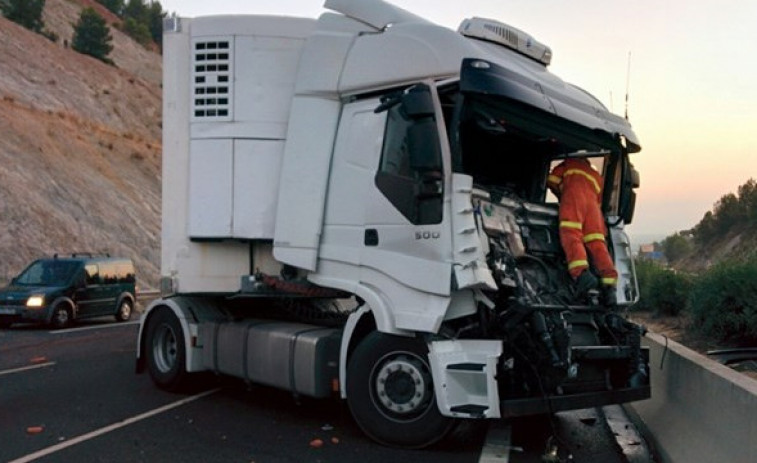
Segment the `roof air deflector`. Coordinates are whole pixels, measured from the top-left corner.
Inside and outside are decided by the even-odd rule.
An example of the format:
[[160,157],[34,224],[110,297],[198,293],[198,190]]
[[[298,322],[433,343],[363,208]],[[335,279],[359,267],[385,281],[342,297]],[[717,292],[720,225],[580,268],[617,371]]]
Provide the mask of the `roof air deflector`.
[[429,21],[413,14],[405,10],[390,4],[381,0],[326,0],[324,6],[326,8],[367,24],[379,30],[381,30],[392,24],[405,23],[429,23]]

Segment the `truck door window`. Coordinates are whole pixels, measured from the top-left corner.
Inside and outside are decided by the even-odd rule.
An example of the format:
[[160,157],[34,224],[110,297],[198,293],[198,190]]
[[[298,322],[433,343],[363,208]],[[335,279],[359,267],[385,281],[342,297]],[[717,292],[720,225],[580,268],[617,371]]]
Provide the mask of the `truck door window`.
[[[413,224],[422,225],[441,223],[442,218],[443,194],[443,171],[441,149],[435,115],[418,109],[418,100],[417,95],[389,108],[388,112],[381,158],[375,181],[378,188],[397,210]],[[427,87],[422,87],[418,92],[429,91]]]

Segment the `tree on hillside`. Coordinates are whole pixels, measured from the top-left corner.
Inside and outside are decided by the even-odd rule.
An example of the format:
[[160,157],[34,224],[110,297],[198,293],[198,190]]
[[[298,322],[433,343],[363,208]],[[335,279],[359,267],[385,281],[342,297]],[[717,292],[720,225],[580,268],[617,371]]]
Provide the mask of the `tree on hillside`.
[[146,22],[147,18],[147,5],[145,4],[145,0],[127,0],[125,6],[123,10],[123,15],[125,18],[129,17],[133,18],[138,21]]
[[677,231],[676,233],[667,237],[662,241],[661,246],[663,253],[668,261],[669,262],[674,262],[686,256],[691,250],[691,244],[687,238]]
[[17,23],[22,26],[35,32],[42,32],[44,25],[42,18],[42,14],[44,10],[45,0],[6,0],[3,2],[0,0],[3,14],[6,18]]
[[74,28],[74,35],[72,44],[72,48],[81,53],[89,55],[109,64],[113,64],[112,60],[107,57],[112,50],[113,46],[111,45],[112,37],[106,22],[93,8],[89,7],[82,10],[78,21]]
[[148,26],[154,42],[162,48],[163,20],[167,16],[167,12],[163,10],[162,6],[159,1],[152,1],[148,9]]
[[96,0],[101,4],[110,11],[117,15],[117,16],[121,16],[123,13],[125,5],[124,0]]
[[709,244],[733,231],[757,226],[757,182],[753,179],[749,179],[746,183],[738,187],[738,194],[730,193],[723,196],[716,202],[712,211],[708,211],[700,222],[693,228],[694,240],[701,245]]
[[[150,40],[161,46],[162,44],[162,22],[167,13],[163,11],[162,6],[159,1],[150,1],[149,5],[143,0],[128,0],[123,8],[124,28],[124,32],[141,44],[146,45]],[[145,40],[145,32],[147,32],[148,40]]]
[[138,43],[146,47],[152,42],[152,36],[146,24],[142,23],[131,17],[124,18],[123,27],[123,32],[124,32]]
[[738,188],[738,194],[740,202],[743,204],[745,215],[750,224],[757,225],[757,182],[753,179],[750,178],[747,182]]

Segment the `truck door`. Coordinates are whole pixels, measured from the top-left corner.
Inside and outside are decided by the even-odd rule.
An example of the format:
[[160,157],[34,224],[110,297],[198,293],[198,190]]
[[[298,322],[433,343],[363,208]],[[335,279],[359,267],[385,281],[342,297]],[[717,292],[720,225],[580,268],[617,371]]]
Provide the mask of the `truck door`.
[[[335,260],[360,266],[356,276],[362,283],[378,288],[387,293],[393,307],[399,304],[413,305],[407,297],[398,295],[403,291],[418,290],[432,298],[449,295],[451,280],[451,241],[449,220],[445,212],[448,172],[449,151],[447,147],[438,99],[429,85],[419,85],[406,91],[379,98],[362,99],[345,105],[338,130],[331,170],[329,189],[320,256],[322,260]],[[442,306],[441,300],[416,304]]]
[[440,115],[431,88],[426,85],[419,85],[407,90],[395,104],[392,96],[384,98],[383,106],[387,106],[383,140],[372,187],[368,191],[365,225],[365,238],[364,263],[382,269],[414,288],[441,294],[450,294],[450,228],[444,214],[445,174],[442,146]]

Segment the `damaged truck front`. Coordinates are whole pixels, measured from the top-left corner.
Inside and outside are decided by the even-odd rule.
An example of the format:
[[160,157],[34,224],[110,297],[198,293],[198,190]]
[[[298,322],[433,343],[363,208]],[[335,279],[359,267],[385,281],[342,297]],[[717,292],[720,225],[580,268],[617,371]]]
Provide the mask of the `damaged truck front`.
[[[151,303],[141,320],[137,369],[147,369],[158,386],[174,390],[192,381],[194,372],[213,371],[319,398],[335,394],[346,400],[358,425],[372,438],[389,446],[424,447],[441,439],[461,419],[496,419],[640,400],[649,397],[648,352],[639,345],[643,330],[622,315],[639,297],[629,241],[623,230],[633,216],[638,175],[628,157],[641,147],[627,120],[609,113],[595,98],[549,73],[550,49],[524,33],[494,20],[471,18],[453,32],[379,0],[327,0],[328,12],[317,20],[240,15],[170,20],[165,35],[162,298]],[[551,167],[571,157],[587,158],[604,179],[601,207],[609,230],[605,238],[619,274],[615,302],[610,305],[594,291],[577,293],[570,277],[558,233],[558,203],[545,186]]]

